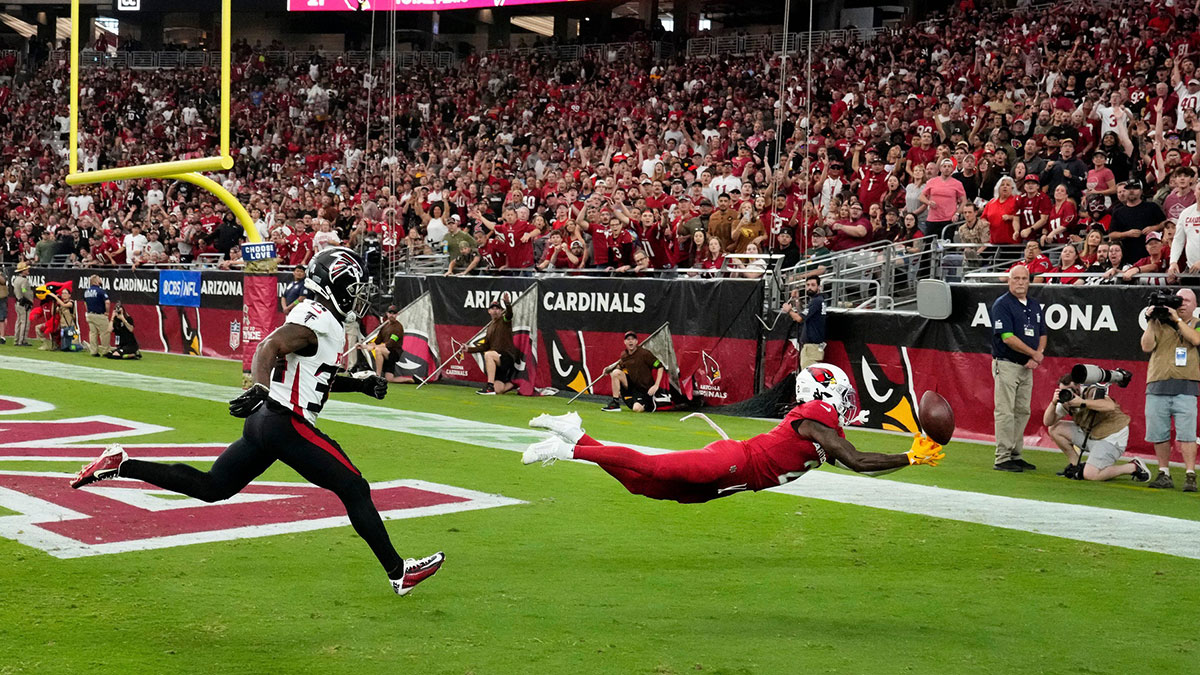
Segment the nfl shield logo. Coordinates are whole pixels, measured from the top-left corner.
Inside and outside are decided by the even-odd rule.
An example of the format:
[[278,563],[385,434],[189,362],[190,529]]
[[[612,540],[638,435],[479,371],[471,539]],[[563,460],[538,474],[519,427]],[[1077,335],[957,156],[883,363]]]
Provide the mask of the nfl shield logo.
[[236,320],[230,323],[229,344],[230,349],[235,350],[240,347],[242,339],[241,322]]

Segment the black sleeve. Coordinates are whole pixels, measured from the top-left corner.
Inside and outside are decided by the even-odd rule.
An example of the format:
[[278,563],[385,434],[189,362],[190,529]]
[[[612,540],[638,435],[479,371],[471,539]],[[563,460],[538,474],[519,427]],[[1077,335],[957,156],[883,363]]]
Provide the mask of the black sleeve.
[[331,382],[331,392],[335,393],[354,392],[360,392],[364,391],[366,379],[360,379],[347,376],[335,376]]

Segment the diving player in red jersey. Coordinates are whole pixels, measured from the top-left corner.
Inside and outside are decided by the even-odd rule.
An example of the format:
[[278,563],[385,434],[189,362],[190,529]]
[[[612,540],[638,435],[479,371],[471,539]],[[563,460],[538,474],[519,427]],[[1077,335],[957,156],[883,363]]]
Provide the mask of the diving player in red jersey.
[[583,433],[577,413],[558,416],[541,415],[529,424],[552,432],[554,437],[531,445],[522,456],[524,464],[562,459],[580,459],[595,462],[634,494],[683,503],[700,503],[743,491],[757,491],[786,484],[826,462],[861,473],[881,473],[916,464],[936,465],[944,456],[939,445],[924,436],[917,436],[908,453],[892,454],[861,452],[846,440],[841,427],[858,421],[857,397],[845,373],[835,366],[818,362],[797,374],[796,389],[797,406],[772,430],[743,441],[729,439],[713,442],[702,449],[651,455],[621,446],[604,445]]

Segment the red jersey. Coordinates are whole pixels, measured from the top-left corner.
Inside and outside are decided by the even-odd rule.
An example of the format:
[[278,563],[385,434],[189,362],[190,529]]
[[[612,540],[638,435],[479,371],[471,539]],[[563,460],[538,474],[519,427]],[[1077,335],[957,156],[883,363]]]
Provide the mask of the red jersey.
[[287,237],[287,241],[290,251],[288,259],[288,264],[295,266],[307,264],[307,258],[312,254],[312,233],[296,233]]
[[1017,198],[1017,211],[1021,218],[1021,229],[1030,228],[1044,216],[1048,216],[1052,209],[1052,202],[1046,194],[1039,191],[1032,195],[1022,194]]
[[871,205],[880,202],[887,189],[887,180],[888,174],[884,171],[876,172],[866,171],[863,175],[862,181],[859,188],[859,200],[862,204],[865,211]]
[[520,241],[527,232],[537,232],[536,228],[527,221],[517,221],[512,224],[502,222],[497,224],[495,231],[503,240],[507,246],[506,255],[508,267],[516,269],[534,267],[534,250],[533,239],[526,242]]
[[639,221],[632,221],[633,229],[637,232],[639,239],[638,243],[651,261],[651,265],[656,269],[668,269],[674,267],[675,234],[673,229],[669,227],[665,228],[659,227],[657,223],[646,227]]
[[1031,278],[1041,274],[1054,271],[1055,269],[1049,258],[1043,254],[1038,256],[1031,261],[1027,262],[1023,259],[1009,267],[1010,271],[1018,265],[1024,265],[1028,270]]
[[489,237],[484,245],[479,248],[478,252],[482,259],[483,267],[490,269],[499,269],[504,267],[507,261],[506,253],[507,245],[496,237]]
[[795,406],[776,427],[769,432],[755,436],[744,441],[749,459],[748,490],[760,490],[785,484],[818,467],[825,461],[823,452],[812,442],[799,436],[796,428],[802,420],[811,420],[837,430],[838,435],[844,438],[838,413],[829,403],[822,401],[812,401]]

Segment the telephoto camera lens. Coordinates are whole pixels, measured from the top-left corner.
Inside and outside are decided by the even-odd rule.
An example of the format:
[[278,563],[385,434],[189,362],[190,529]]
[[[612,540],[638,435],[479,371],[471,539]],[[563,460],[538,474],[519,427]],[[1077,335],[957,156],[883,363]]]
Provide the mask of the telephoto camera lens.
[[1108,370],[1095,365],[1087,364],[1076,364],[1072,369],[1070,374],[1072,382],[1083,385],[1104,384],[1115,384],[1121,387],[1126,387],[1130,382],[1132,375],[1130,371],[1123,369]]

